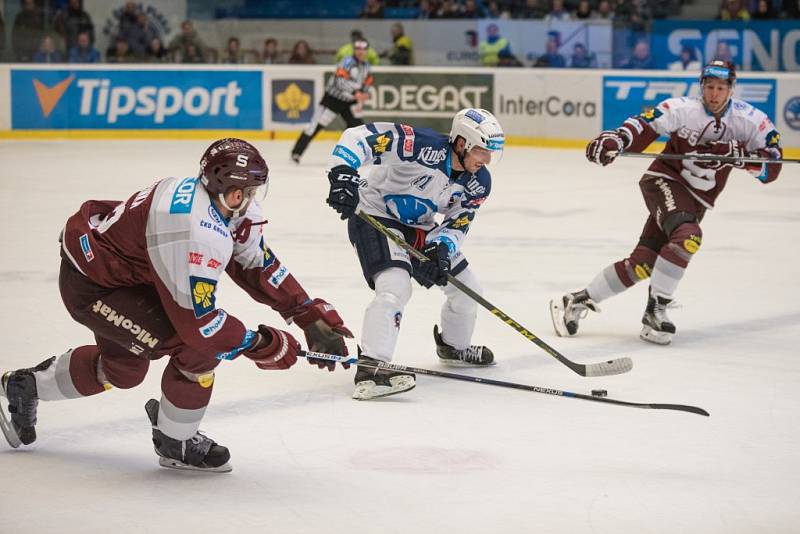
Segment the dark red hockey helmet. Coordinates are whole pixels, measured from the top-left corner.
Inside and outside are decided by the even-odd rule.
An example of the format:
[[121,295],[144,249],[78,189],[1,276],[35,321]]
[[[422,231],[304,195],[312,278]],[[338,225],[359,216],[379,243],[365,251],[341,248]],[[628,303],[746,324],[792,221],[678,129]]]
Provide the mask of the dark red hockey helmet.
[[716,59],[711,61],[705,66],[703,67],[700,78],[701,85],[707,78],[714,78],[726,81],[732,86],[736,83],[736,67],[729,61]]
[[236,188],[244,190],[265,186],[268,182],[269,169],[265,161],[256,148],[246,141],[235,138],[224,138],[214,142],[203,154],[200,164],[200,177],[203,184],[210,194],[223,195],[232,188]]

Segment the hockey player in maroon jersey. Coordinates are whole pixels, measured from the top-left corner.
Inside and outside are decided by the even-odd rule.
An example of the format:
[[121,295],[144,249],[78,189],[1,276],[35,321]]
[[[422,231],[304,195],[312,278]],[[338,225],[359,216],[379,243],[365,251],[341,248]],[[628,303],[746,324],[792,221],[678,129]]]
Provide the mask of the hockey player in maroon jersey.
[[[322,299],[312,299],[267,246],[262,236],[262,214],[256,196],[268,187],[268,166],[256,148],[240,139],[221,139],[212,144],[203,155],[198,178],[167,178],[123,201],[87,201],[67,222],[61,237],[61,262],[59,283],[62,299],[72,317],[93,331],[97,344],[77,347],[28,369],[6,372],[2,378],[2,393],[7,397],[10,421],[0,408],[4,432],[11,445],[30,444],[36,439],[35,426],[38,400],[53,401],[99,394],[114,387],[130,389],[143,381],[151,359],[170,356],[161,381],[161,401],[150,400],[145,407],[152,424],[153,445],[163,467],[229,472],[229,450],[197,431],[212,392],[215,368],[221,361],[244,355],[262,370],[288,369],[296,362],[300,344],[290,333],[263,324],[251,331],[231,314],[215,305],[215,289],[224,271],[255,300],[267,305],[303,330],[310,350],[347,354],[343,337],[353,337],[334,308]],[[318,366],[332,368],[322,361],[314,361]]]
[[[558,335],[571,336],[577,333],[579,322],[590,311],[598,311],[597,303],[622,292],[642,280],[651,278],[647,305],[642,320],[643,326],[640,336],[643,340],[664,345],[669,344],[677,329],[665,312],[690,261],[700,247],[702,239],[701,221],[725,186],[731,169],[744,169],[764,184],[775,181],[782,167],[777,163],[758,163],[656,159],[640,179],[640,186],[649,215],[637,245],[629,256],[605,268],[582,290],[567,294],[550,304],[554,327]],[[628,119],[615,131],[604,131],[586,147],[586,159],[603,166],[610,164],[623,151],[641,152],[661,135],[668,137],[664,154],[708,154],[742,159],[751,156],[778,159],[782,157],[778,133],[769,117],[746,102],[732,97],[736,81],[735,67],[727,61],[714,60],[703,68],[700,79],[702,91],[701,96],[672,98],[662,101],[653,109]]]

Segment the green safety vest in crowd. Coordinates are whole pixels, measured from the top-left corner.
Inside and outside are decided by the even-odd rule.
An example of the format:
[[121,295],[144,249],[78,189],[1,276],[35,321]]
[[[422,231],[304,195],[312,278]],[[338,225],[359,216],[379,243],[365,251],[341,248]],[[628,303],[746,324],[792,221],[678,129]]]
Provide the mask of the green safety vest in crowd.
[[[339,48],[336,54],[335,59],[335,63],[339,63],[343,59],[348,56],[352,56],[354,52],[352,43],[349,43]],[[379,57],[376,51],[370,46],[368,49],[367,60],[370,64],[375,65],[379,65]]]
[[500,51],[507,47],[509,43],[507,39],[501,37],[495,42],[490,44],[488,41],[482,41],[479,46],[479,53],[483,65],[488,66],[496,66],[499,62],[499,55]]

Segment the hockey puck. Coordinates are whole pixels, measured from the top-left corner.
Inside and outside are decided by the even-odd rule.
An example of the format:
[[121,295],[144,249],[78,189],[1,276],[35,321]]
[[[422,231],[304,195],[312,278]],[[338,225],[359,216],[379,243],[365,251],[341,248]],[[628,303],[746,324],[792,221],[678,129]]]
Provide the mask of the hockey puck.
[[603,389],[595,389],[591,391],[591,395],[593,396],[602,397],[606,397],[608,393],[607,390]]

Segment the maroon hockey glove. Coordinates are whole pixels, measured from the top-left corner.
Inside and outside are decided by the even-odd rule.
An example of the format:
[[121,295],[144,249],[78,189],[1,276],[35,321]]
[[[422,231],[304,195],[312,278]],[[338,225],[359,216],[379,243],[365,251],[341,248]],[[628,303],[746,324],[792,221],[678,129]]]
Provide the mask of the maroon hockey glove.
[[600,165],[605,166],[613,162],[616,157],[624,150],[625,146],[624,140],[616,131],[603,131],[600,135],[591,141],[586,148],[586,158],[590,161]]
[[[702,154],[715,155],[736,158],[745,158],[749,155],[744,146],[735,140],[730,141],[718,141],[709,145],[698,147],[698,153]],[[734,162],[710,161],[697,162],[698,167],[714,170],[729,166],[741,169],[745,168],[746,163],[742,161]]]
[[[333,306],[322,299],[317,298],[305,306],[302,311],[293,317],[294,322],[304,331],[309,350],[317,352],[338,354],[344,356],[348,356],[348,351],[344,341],[344,337],[353,338],[351,331],[345,326],[343,321]],[[308,358],[309,363],[317,365],[320,369],[327,368],[330,372],[335,370],[336,362],[312,358]],[[349,364],[343,364],[345,369],[349,368]]]
[[258,368],[265,370],[280,370],[289,368],[296,363],[298,353],[301,349],[301,345],[290,333],[260,324],[258,330],[258,338],[253,347],[244,352],[245,356],[253,360]]

